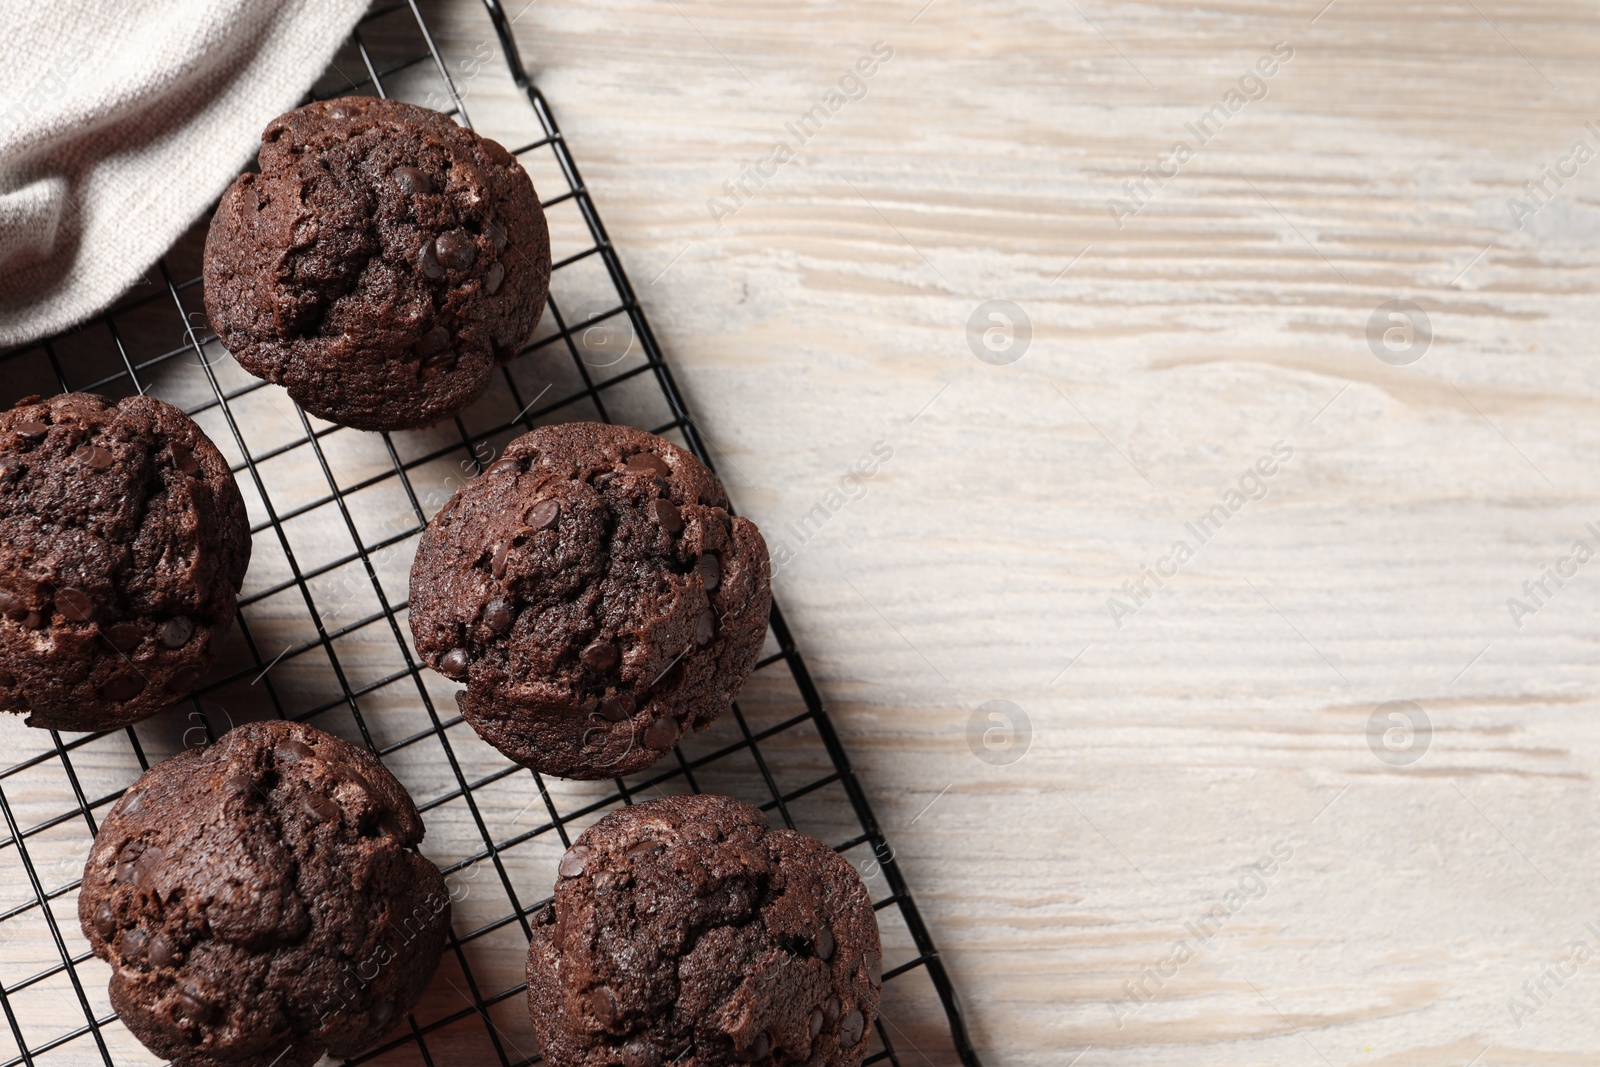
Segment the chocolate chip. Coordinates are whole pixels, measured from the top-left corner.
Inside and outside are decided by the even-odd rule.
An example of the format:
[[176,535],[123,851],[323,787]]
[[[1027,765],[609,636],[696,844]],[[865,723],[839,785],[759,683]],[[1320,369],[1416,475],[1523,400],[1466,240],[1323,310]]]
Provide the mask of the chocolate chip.
[[183,666],[174,671],[167,683],[167,687],[170,692],[181,695],[191,691],[201,682],[202,674],[199,668],[192,666]]
[[439,660],[439,671],[452,679],[459,679],[467,673],[470,663],[468,652],[461,648],[454,648],[445,653]]
[[384,1000],[372,1007],[371,1016],[375,1027],[384,1028],[393,1018],[396,1011],[396,1006],[392,1001]]
[[815,942],[815,955],[824,962],[832,958],[836,946],[834,937],[827,926],[823,926],[818,935]]
[[312,793],[305,796],[302,801],[302,807],[314,820],[322,822],[335,822],[339,820],[340,814],[340,809],[337,803],[326,797],[316,793]]
[[832,996],[823,1004],[823,1009],[827,1025],[833,1025],[839,1018],[842,1008],[841,1002],[837,996]]
[[657,719],[645,731],[643,738],[644,745],[653,751],[664,752],[672,748],[681,734],[679,724],[672,718]]
[[629,457],[627,461],[628,468],[635,471],[648,471],[654,474],[664,476],[670,473],[671,468],[664,459],[652,453],[642,452]]
[[587,860],[590,853],[590,846],[579,844],[571,847],[563,856],[559,863],[558,870],[561,877],[570,878],[581,876],[584,872]]
[[859,1043],[864,1033],[865,1021],[861,1011],[853,1009],[840,1021],[839,1040],[841,1048],[850,1048]]
[[579,654],[583,663],[590,668],[597,671],[606,671],[616,666],[620,660],[620,655],[615,645],[609,641],[597,640],[589,645]]
[[347,108],[341,105],[332,107],[327,113],[330,118],[336,120],[344,120],[349,118],[351,113]]
[[421,362],[421,369],[425,372],[436,372],[454,365],[457,360],[457,354],[452,350],[447,350],[427,357]]
[[471,235],[464,230],[458,229],[444,233],[436,239],[436,254],[438,259],[445,267],[462,270],[470,269],[477,257],[477,247]]
[[491,562],[491,573],[496,578],[503,577],[507,568],[507,560],[510,547],[509,543],[503,542],[496,545]]
[[394,169],[391,175],[396,186],[403,195],[413,195],[430,193],[433,189],[432,182],[428,175],[413,166],[401,166]]
[[170,965],[174,957],[174,951],[172,945],[164,935],[158,932],[149,939],[147,950],[148,961],[151,966],[160,968]]
[[132,790],[125,793],[119,802],[118,806],[121,816],[126,817],[133,815],[142,809],[144,797],[143,790]]
[[721,567],[719,557],[711,553],[706,553],[697,562],[695,568],[702,580],[704,589],[708,593],[714,592],[720,584],[721,578]]
[[273,753],[275,758],[281,762],[292,763],[315,755],[315,750],[308,745],[298,740],[290,738],[279,742],[274,748]]
[[155,881],[155,877],[164,859],[163,850],[157,847],[148,847],[140,854],[133,866],[130,881],[133,886],[138,887],[151,885]]
[[146,679],[141,675],[133,671],[124,671],[114,675],[100,687],[99,694],[108,701],[119,702],[130,700],[141,694],[146,686]]
[[447,269],[440,263],[434,240],[425,240],[418,253],[418,269],[426,277],[430,279],[439,279],[444,277]]
[[683,521],[680,513],[676,506],[669,500],[659,498],[651,502],[651,512],[663,529],[672,534],[679,532],[683,529]]
[[502,634],[510,628],[514,620],[512,612],[509,606],[505,600],[497,599],[489,602],[485,609],[483,617],[484,624],[493,632],[497,634]]
[[448,348],[451,338],[450,330],[442,326],[438,326],[422,336],[416,344],[416,350],[420,356],[429,356]]
[[27,615],[27,608],[21,598],[9,590],[0,588],[0,613],[14,620],[19,620]]
[[105,641],[116,651],[125,655],[132,653],[142,641],[142,631],[137,624],[130,622],[121,622],[111,626],[102,632]]
[[[117,884],[128,884],[132,883],[139,858],[143,852],[144,846],[130,841],[121,851],[113,869],[113,882]],[[123,815],[132,814],[124,810]]]
[[868,979],[874,988],[880,988],[882,984],[882,957],[880,953],[869,951],[866,955],[864,961]]
[[702,648],[711,643],[715,636],[717,619],[714,611],[708,609],[700,614],[696,622],[696,644]]
[[177,1000],[180,1014],[193,1023],[205,1027],[216,1021],[219,1014],[217,1008],[209,1003],[190,987],[186,986],[180,989]]
[[87,593],[75,587],[68,587],[60,590],[55,594],[54,601],[56,610],[71,621],[82,623],[89,621],[93,614],[93,602]]
[[358,771],[352,770],[345,770],[342,775],[342,780],[370,795],[375,793],[374,787],[368,779]]
[[813,1009],[809,1022],[809,1036],[813,1041],[819,1035],[824,1025],[824,1015],[821,1007]]
[[483,276],[484,291],[490,296],[496,295],[503,284],[506,272],[504,266],[498,261],[491,264]]
[[505,231],[495,223],[491,221],[488,225],[492,242],[497,253],[504,251],[509,242],[509,238]]
[[200,474],[202,469],[201,465],[187,446],[173,441],[170,445],[173,464],[177,469],[186,474],[193,476]]
[[623,1067],[659,1067],[662,1062],[661,1056],[656,1048],[643,1040],[636,1039],[623,1046]]
[[617,693],[602,699],[599,703],[597,711],[600,716],[608,721],[619,722],[630,718],[636,709],[635,701],[632,696],[626,693]]
[[544,530],[554,525],[557,521],[561,510],[559,502],[553,500],[545,499],[534,505],[527,511],[524,521],[534,530]]
[[120,946],[121,955],[129,962],[138,963],[144,962],[147,956],[149,936],[141,929],[135,928],[129,930],[122,936]]
[[13,429],[19,434],[26,437],[36,437],[45,435],[48,431],[49,426],[36,420],[26,420],[17,424]]
[[185,616],[174,616],[163,624],[161,632],[161,642],[169,649],[181,648],[189,642],[195,630],[195,624],[191,619]]
[[74,451],[73,457],[76,461],[96,470],[104,470],[110,468],[115,462],[113,454],[107,449],[97,445],[85,444]]
[[666,847],[664,842],[652,840],[647,840],[628,849],[625,854],[625,858],[632,859],[643,857],[647,858],[657,855],[664,851]]
[[735,1046],[735,1057],[742,1062],[754,1062],[769,1056],[771,1049],[770,1039],[767,1033],[761,1031],[748,1046],[742,1047]]
[[241,773],[229,776],[222,781],[221,788],[227,794],[238,796],[247,796],[254,788],[253,778],[248,774]]
[[108,900],[101,900],[96,908],[93,919],[93,924],[96,931],[103,939],[110,940],[113,936],[117,928],[117,922]]
[[609,1028],[616,1020],[617,1003],[615,995],[609,987],[602,985],[593,990],[588,997],[588,1005],[591,1012],[602,1025]]
[[489,465],[485,472],[487,474],[494,474],[502,472],[515,471],[520,472],[521,468],[519,461],[508,458],[501,458]]

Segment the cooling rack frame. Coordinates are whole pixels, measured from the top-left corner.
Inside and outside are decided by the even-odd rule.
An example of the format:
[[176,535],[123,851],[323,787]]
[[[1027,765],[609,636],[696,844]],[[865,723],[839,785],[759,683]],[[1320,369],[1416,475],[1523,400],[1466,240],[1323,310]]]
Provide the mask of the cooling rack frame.
[[[448,732],[462,720],[437,708],[400,621],[406,603],[390,599],[375,560],[414,539],[428,518],[410,473],[464,447],[478,472],[487,461],[479,446],[586,403],[609,422],[606,392],[645,375],[652,377],[671,417],[650,431],[677,436],[706,464],[716,466],[705,436],[692,417],[546,99],[526,73],[508,16],[498,0],[483,2],[516,90],[526,99],[536,124],[534,139],[511,150],[520,158],[548,149],[569,187],[543,202],[547,211],[570,201],[580,214],[593,243],[554,263],[556,273],[592,257],[602,264],[617,304],[575,316],[552,294],[545,328],[517,356],[541,358],[565,348],[581,387],[542,404],[525,398],[511,367],[502,368],[500,383],[519,413],[508,423],[470,428],[457,417],[458,442],[406,458],[392,435],[381,435],[393,470],[342,486],[323,447],[334,432],[357,433],[317,422],[295,408],[304,436],[265,451],[252,448],[233,407],[266,383],[225,386],[216,368],[216,340],[195,310],[201,285],[198,272],[178,278],[164,258],[153,271],[154,292],[136,292],[72,333],[0,353],[0,402],[19,398],[8,384],[26,363],[45,368],[61,391],[144,392],[157,367],[177,359],[205,377],[212,396],[186,408],[194,416],[221,417],[234,446],[236,477],[252,485],[266,520],[252,523],[252,536],[280,548],[293,579],[242,598],[239,630],[249,656],[222,665],[185,704],[197,744],[214,740],[221,726],[212,696],[254,674],[279,715],[306,721],[340,706],[348,709],[362,741],[381,758],[435,736],[451,769],[455,790],[418,801],[424,812],[448,802],[465,801],[483,846],[444,869],[447,876],[485,862],[494,869],[511,911],[495,922],[452,934],[449,949],[466,980],[468,1007],[430,1019],[411,1018],[378,1047],[351,1062],[459,1063],[430,1037],[478,1014],[500,1064],[518,1067],[539,1060],[507,1045],[489,1009],[522,996],[524,986],[482,991],[469,963],[473,941],[505,926],[522,925],[549,899],[526,901],[499,858],[504,851],[547,832],[569,845],[568,825],[667,783],[699,789],[695,771],[738,753],[748,753],[768,794],[762,808],[794,828],[791,808],[801,797],[828,786],[841,788],[860,831],[833,845],[842,854],[864,851],[887,890],[873,906],[898,917],[915,950],[913,956],[884,971],[885,989],[921,974],[931,984],[948,1022],[951,1055],[967,1067],[979,1067],[949,975],[777,603],[771,610],[769,649],[756,671],[787,670],[805,710],[774,724],[753,726],[736,704],[732,714],[739,740],[708,753],[674,752],[674,758],[574,810],[561,811],[541,776],[513,765],[471,781],[455,758]],[[8,984],[0,977],[0,1013],[15,1049],[0,1048],[0,1067],[70,1062],[115,1062],[104,1031],[117,1023],[115,1014],[96,1012],[89,980],[77,971],[93,959],[75,926],[75,907],[58,916],[56,906],[76,900],[77,876],[53,886],[30,856],[30,840],[77,823],[84,854],[102,813],[121,793],[90,797],[72,758],[106,736],[37,731],[40,750],[0,770],[0,866],[19,865],[34,899],[0,907],[0,953],[8,940],[6,923],[41,916],[60,961]],[[389,92],[385,80],[431,62],[445,90],[440,109],[471,127],[466,104],[416,0],[380,1],[365,14],[350,39],[366,77],[341,76],[332,95]],[[306,509],[278,510],[261,466],[303,447],[322,472],[330,492],[313,506],[336,508],[355,546],[353,555],[302,568],[284,525]],[[528,776],[550,819],[532,830],[498,838],[474,802],[474,794],[519,773]],[[423,732],[387,746],[378,744],[362,719],[362,698],[410,679],[431,725]],[[267,675],[276,664],[320,649],[327,655],[342,692],[311,708],[287,709]],[[342,637],[366,627],[388,628],[406,662],[404,671],[357,685],[346,675],[334,646]],[[314,632],[275,657],[251,636],[251,607],[269,596],[299,591]],[[813,729],[832,770],[798,787],[782,788],[760,743],[804,726]],[[334,569],[349,566],[364,572],[380,610],[331,627],[310,583]],[[57,760],[75,806],[24,826],[7,786],[20,775],[45,767]],[[374,538],[363,533],[348,502],[361,491],[391,477],[403,486],[415,523]],[[41,1039],[14,1004],[27,989],[65,977],[83,1022]],[[181,344],[143,360],[125,343],[118,319],[168,302],[181,324]],[[580,333],[609,325],[640,347],[640,358],[625,371],[605,378],[580,349]],[[390,63],[376,58],[364,35],[379,19],[414,19],[420,51]],[[867,1063],[899,1063],[909,1039],[880,1017]],[[152,765],[135,727],[127,727],[128,781]],[[67,340],[92,330],[105,339],[94,360],[68,352]]]

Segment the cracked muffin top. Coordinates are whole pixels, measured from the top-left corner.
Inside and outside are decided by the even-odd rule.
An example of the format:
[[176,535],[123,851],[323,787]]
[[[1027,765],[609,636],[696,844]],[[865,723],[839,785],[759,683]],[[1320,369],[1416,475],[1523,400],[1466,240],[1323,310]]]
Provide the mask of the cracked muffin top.
[[458,490],[430,523],[420,542],[411,575],[410,625],[418,651],[429,667],[468,686],[457,698],[464,715],[485,739],[517,763],[560,776],[592,779],[632,773],[654,764],[687,731],[705,726],[728,708],[758,659],[771,609],[767,548],[754,524],[729,515],[724,487],[694,455],[646,431],[594,422],[542,427],[513,441],[483,474]]
[[415,850],[425,831],[415,806],[398,781],[369,753],[328,733],[289,721],[240,725],[209,746],[185,751],[145,773],[105,817],[87,862],[77,908],[94,953],[111,965],[110,999],[128,1027],[150,1049],[184,1067],[310,1067],[327,1051],[346,1058],[364,1051],[411,1009],[430,980],[449,930],[450,898],[440,871]]
[[308,412],[362,430],[392,430],[426,425],[461,411],[483,392],[496,365],[510,359],[538,322],[547,296],[551,263],[547,224],[530,179],[511,153],[437,112],[391,100],[350,97],[313,103],[274,119],[263,132],[259,172],[241,175],[222,198],[207,236],[203,267],[206,313],[223,344],[248,372],[283,386]]
[[198,684],[234,619],[252,544],[244,505],[227,463],[201,429],[179,409],[151,397],[135,396],[114,402],[93,394],[69,393],[42,400],[29,398],[0,414],[0,709],[27,714],[29,726],[67,730],[104,730],[142,720],[184,697]]
[[529,1008],[542,1052],[554,1067],[723,1067],[738,1063],[854,1067],[862,1062],[878,1007],[883,970],[880,937],[870,898],[851,864],[823,843],[794,831],[770,829],[762,812],[730,797],[695,795],[654,800],[612,812],[584,833],[561,860],[553,902],[535,916],[527,968]]

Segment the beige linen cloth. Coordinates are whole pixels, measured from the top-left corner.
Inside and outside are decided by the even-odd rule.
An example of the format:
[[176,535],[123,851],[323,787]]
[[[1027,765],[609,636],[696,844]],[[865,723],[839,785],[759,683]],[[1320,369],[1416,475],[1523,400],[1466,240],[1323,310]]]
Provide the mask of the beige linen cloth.
[[57,333],[105,308],[138,279],[211,204],[251,159],[265,123],[299,103],[368,5],[366,0],[0,0],[0,347]]

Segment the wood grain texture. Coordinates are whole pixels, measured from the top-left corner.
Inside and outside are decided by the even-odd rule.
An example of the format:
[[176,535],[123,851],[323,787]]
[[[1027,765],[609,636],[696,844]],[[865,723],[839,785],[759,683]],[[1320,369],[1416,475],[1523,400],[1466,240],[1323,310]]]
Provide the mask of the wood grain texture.
[[[1595,318],[1600,161],[1580,168],[1520,230],[1506,202],[1582,141],[1600,152],[1594,8],[1573,3],[1038,3],[537,2],[519,15],[519,43],[556,109],[741,508],[796,551],[778,590],[958,983],[988,1063],[1087,1066],[1147,1064],[1581,1064],[1600,1050],[1598,962],[1530,997],[1523,988],[1583,941],[1600,958],[1600,896],[1593,892],[1598,608],[1591,564],[1517,628],[1506,603],[1582,538],[1598,550]],[[866,88],[719,226],[707,206],[881,40],[895,50]],[[1114,626],[1106,600],[1156,562],[1280,440],[1294,455],[1138,613]],[[1014,365],[982,364],[968,347],[968,316],[991,299],[1013,300],[1032,320],[1032,345]],[[1414,700],[1433,722],[1430,748],[1408,767],[1382,763],[1368,746],[1368,718],[1387,700]],[[1420,363],[1388,366],[1367,345],[1368,317],[1393,298],[1421,305],[1435,336]],[[1032,747],[1008,767],[975,759],[966,736],[975,708],[1009,699],[1032,720]],[[1181,966],[1170,965],[1176,943],[1278,842],[1293,855]],[[1204,147],[1186,132],[1280,41],[1294,54]],[[894,456],[804,544],[787,534],[880,440]],[[1119,229],[1106,203],[1183,138],[1199,151]],[[463,2],[453,40],[470,46],[477,19]]]
[[[1592,5],[1556,2],[1044,2],[712,3],[707,0],[510,0],[523,57],[550,99],[738,506],[790,553],[777,592],[957,984],[990,1067],[1176,1065],[1572,1065],[1593,1063],[1600,1047],[1600,896],[1594,890],[1600,561],[1576,566],[1575,540],[1600,553],[1600,379],[1591,342],[1600,282],[1600,158],[1535,199],[1523,186],[1570,162],[1575,141],[1600,154],[1600,36]],[[527,128],[477,0],[443,0],[425,7],[478,126],[492,135]],[[1368,345],[1374,311],[1399,298],[1425,310],[1433,338],[1419,362],[1392,367]],[[987,300],[1013,301],[1031,323],[1031,344],[1006,366],[976,358],[968,321]],[[761,163],[879,42],[893,51],[787,163]],[[1381,703],[1412,700],[1433,729],[1386,763]],[[901,1062],[945,1065],[933,1006],[918,1003],[896,1019],[914,1045]],[[1183,139],[1195,153],[1117,225],[1115,204]],[[43,924],[0,950],[8,979],[47,964],[54,952]],[[1032,740],[986,750],[994,700],[1022,709]],[[1294,54],[1257,88],[1239,80],[1282,41]],[[449,787],[436,766],[400,766],[413,790]],[[514,817],[525,796],[487,797],[490,818]],[[549,880],[555,852],[526,857],[529,881]],[[707,204],[744,178],[736,213]],[[54,863],[71,876],[73,838],[63,832]],[[1213,115],[1205,145],[1188,129]],[[1181,539],[1193,558],[1166,566]]]

